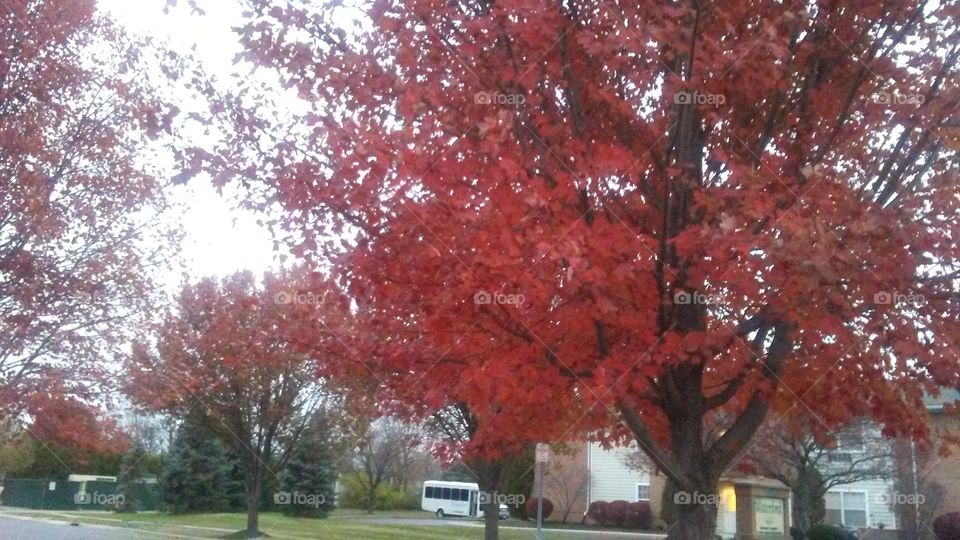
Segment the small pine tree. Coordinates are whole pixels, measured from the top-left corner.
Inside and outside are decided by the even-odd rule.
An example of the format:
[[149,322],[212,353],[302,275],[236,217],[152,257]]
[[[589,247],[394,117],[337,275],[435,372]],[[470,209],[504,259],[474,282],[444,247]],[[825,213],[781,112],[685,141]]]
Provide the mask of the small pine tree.
[[330,423],[324,414],[318,412],[310,421],[301,438],[300,442],[283,469],[280,483],[281,489],[289,495],[289,499],[282,503],[281,508],[284,514],[301,517],[325,518],[334,505],[336,477]]
[[[522,451],[510,462],[505,471],[502,490],[506,493],[513,494],[522,494],[530,500],[534,500],[534,475],[530,472],[535,466],[535,448],[533,444],[527,444]],[[526,505],[522,504],[509,505],[509,511],[513,517],[526,520],[529,516]],[[532,517],[536,517],[535,512]]]
[[[223,445],[225,455],[226,475],[224,487],[226,498],[226,505],[225,510],[231,512],[245,512],[247,507],[246,494],[246,475],[241,458],[237,455],[235,451],[226,445]],[[264,475],[265,489],[273,475]]]
[[133,446],[122,458],[115,492],[117,502],[112,509],[120,513],[136,513],[140,507],[140,503],[138,495],[138,484],[142,475],[142,463],[146,455],[145,449],[138,443]]
[[229,510],[231,495],[231,465],[221,442],[199,423],[189,419],[180,426],[159,478],[159,483],[161,492],[160,501],[162,508],[173,513],[180,513]]

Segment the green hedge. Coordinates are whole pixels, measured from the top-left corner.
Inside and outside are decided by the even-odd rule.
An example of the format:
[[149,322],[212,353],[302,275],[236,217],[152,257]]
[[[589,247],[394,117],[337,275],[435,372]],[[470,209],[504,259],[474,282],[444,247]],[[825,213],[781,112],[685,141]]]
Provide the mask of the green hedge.
[[[420,492],[405,492],[396,487],[383,482],[376,490],[374,508],[376,510],[387,510],[420,509]],[[343,490],[339,502],[341,507],[348,508],[366,509],[366,494],[359,481],[355,475],[347,474],[341,478]]]

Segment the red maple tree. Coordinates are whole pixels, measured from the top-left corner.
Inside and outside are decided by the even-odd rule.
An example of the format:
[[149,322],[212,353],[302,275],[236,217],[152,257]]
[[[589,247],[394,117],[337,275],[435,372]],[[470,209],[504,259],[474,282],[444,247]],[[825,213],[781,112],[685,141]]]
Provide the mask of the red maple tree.
[[[96,405],[81,396],[109,379],[103,362],[113,356],[131,317],[143,312],[149,304],[151,271],[169,255],[170,229],[158,220],[167,204],[156,167],[146,162],[144,148],[161,151],[177,111],[164,95],[160,70],[172,77],[179,71],[174,55],[158,61],[150,44],[130,38],[96,11],[94,0],[11,0],[0,3],[0,180],[0,417],[7,421],[46,398],[74,410],[80,404]],[[68,432],[93,437],[82,413],[58,418],[61,423],[76,417],[76,426],[60,426]]]
[[[812,410],[824,428],[867,415],[893,434],[925,435],[922,391],[960,383],[958,355],[958,215],[956,143],[959,90],[951,84],[960,54],[955,5],[891,1],[790,3],[754,0],[619,3],[522,1],[437,2],[376,0],[355,10],[333,3],[321,8],[255,6],[241,32],[249,60],[277,70],[282,81],[312,107],[308,114],[270,116],[274,103],[228,102],[239,139],[210,162],[221,183],[238,176],[252,186],[251,205],[270,210],[278,201],[286,211],[278,221],[300,256],[329,261],[373,318],[394,329],[382,373],[406,377],[417,389],[410,401],[464,401],[481,421],[472,444],[493,454],[504,441],[553,426],[528,422],[529,407],[552,402],[581,411],[566,436],[600,431],[606,440],[635,439],[677,490],[700,493],[696,501],[716,500],[717,481],[743,451],[764,419],[800,408]],[[717,510],[712,503],[679,506],[668,538],[700,540],[714,535]]]
[[62,388],[52,387],[31,395],[24,411],[33,419],[28,430],[29,435],[37,440],[45,451],[52,452],[57,460],[61,460],[79,465],[85,465],[85,455],[90,452],[108,454],[121,454],[129,449],[132,443],[130,436],[119,428],[115,419],[106,414],[93,401],[85,401]]
[[[165,411],[181,417],[201,418],[242,461],[246,475],[247,517],[247,537],[257,537],[260,500],[265,474],[276,474],[275,467],[282,467],[320,396],[317,382],[324,362],[331,361],[341,346],[334,337],[327,349],[322,350],[322,327],[338,323],[330,314],[337,312],[336,294],[312,296],[321,289],[317,281],[290,273],[266,276],[261,285],[249,271],[228,276],[221,281],[206,279],[184,288],[172,308],[142,341],[136,344],[126,366],[126,391],[137,405],[156,411]],[[309,342],[296,339],[300,335],[311,336]]]

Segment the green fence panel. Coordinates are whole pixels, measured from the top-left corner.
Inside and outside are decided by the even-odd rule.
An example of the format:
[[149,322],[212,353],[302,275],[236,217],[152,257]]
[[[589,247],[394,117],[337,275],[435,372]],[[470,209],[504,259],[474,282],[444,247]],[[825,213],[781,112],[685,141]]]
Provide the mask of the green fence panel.
[[138,484],[136,491],[137,496],[140,503],[139,508],[142,511],[152,511],[157,510],[159,499],[159,488],[157,484]]
[[[117,482],[87,481],[85,491],[81,494],[82,483],[62,480],[8,478],[4,482],[0,500],[5,506],[49,510],[104,510],[116,500]],[[140,511],[153,511],[157,509],[159,490],[157,484],[135,484],[134,492],[138,498]]]
[[74,482],[69,482],[62,480],[36,479],[9,479],[4,480],[4,488],[2,494],[2,501],[6,506],[36,509],[65,510],[74,508],[74,495],[78,489]]

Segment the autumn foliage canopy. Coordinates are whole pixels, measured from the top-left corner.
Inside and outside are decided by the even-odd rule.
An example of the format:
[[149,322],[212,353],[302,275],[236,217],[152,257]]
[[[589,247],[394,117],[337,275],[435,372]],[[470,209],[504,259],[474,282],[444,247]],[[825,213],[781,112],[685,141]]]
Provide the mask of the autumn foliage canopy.
[[[731,463],[772,407],[783,414],[798,406],[815,411],[824,428],[866,414],[892,432],[923,435],[921,393],[960,383],[958,355],[956,147],[948,135],[957,121],[958,88],[952,83],[958,52],[956,6],[899,2],[815,2],[804,4],[741,0],[709,3],[397,2],[379,0],[358,12],[335,3],[321,9],[260,6],[242,30],[247,59],[275,70],[287,86],[312,107],[296,127],[268,121],[266,102],[234,110],[240,136],[254,132],[276,143],[253,165],[238,142],[211,161],[222,182],[239,177],[254,181],[261,208],[279,201],[286,211],[276,223],[305,258],[333,257],[336,270],[382,335],[379,373],[396,374],[432,407],[463,400],[481,420],[474,443],[492,452],[508,439],[565,436],[592,431],[638,439],[670,478],[694,489],[700,477],[715,478]],[[583,413],[557,424],[551,411],[571,406]],[[525,417],[535,407],[542,422]]]
[[[169,256],[174,229],[157,218],[168,209],[163,179],[147,155],[158,156],[168,147],[176,110],[161,87],[179,71],[176,54],[160,56],[146,41],[132,38],[97,11],[93,0],[6,0],[0,3],[0,242],[0,410],[5,421],[27,412],[30,418],[61,424],[57,430],[96,445],[110,443],[110,435],[96,442],[99,432],[87,420],[99,418],[103,412],[78,410],[104,400],[97,393],[110,386],[114,375],[106,364],[130,335],[130,321],[143,313],[151,303],[151,271]],[[51,431],[37,424],[36,433]]]

